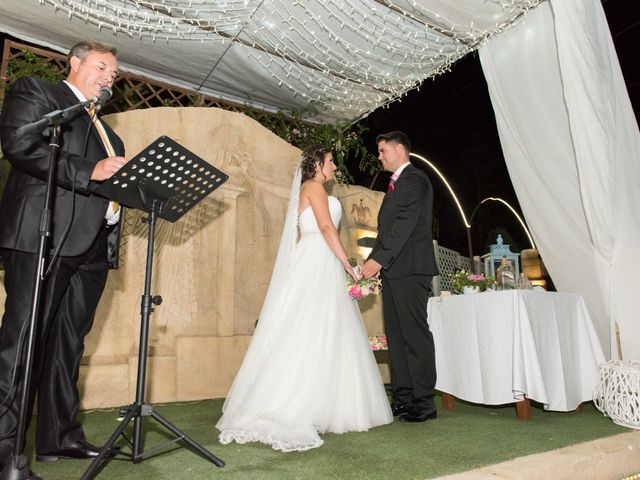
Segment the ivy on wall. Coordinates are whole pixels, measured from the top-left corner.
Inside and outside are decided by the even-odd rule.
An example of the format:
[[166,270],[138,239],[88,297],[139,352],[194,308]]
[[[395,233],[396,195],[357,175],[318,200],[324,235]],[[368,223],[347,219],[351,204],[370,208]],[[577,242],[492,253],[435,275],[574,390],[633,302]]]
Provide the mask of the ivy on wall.
[[[339,181],[345,183],[354,183],[346,165],[357,162],[360,170],[371,175],[380,169],[379,163],[375,157],[368,152],[363,143],[362,136],[366,129],[362,124],[313,125],[303,121],[301,113],[296,111],[273,114],[257,110],[247,106],[239,109],[235,106],[229,106],[229,109],[238,110],[257,121],[275,134],[289,143],[301,149],[311,144],[318,143],[331,149],[340,174]],[[65,73],[59,65],[47,58],[25,49],[9,62],[6,86],[7,90],[21,76],[35,76],[55,83],[65,78]],[[0,158],[0,192],[1,194],[8,173],[9,163]],[[127,88],[121,94],[114,88],[114,95],[110,102],[125,106],[127,103],[125,98],[118,98],[119,95],[127,95]],[[171,107],[183,105],[170,98],[163,98],[162,105]]]

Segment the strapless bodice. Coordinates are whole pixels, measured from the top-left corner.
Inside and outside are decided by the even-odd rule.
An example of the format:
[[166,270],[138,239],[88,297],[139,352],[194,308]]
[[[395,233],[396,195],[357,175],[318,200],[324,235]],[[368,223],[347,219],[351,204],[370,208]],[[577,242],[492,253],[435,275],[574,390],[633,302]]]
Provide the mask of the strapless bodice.
[[[301,235],[315,233],[319,232],[319,228],[311,207],[309,206],[302,211],[299,215],[299,227]],[[330,214],[334,225],[337,229],[341,219],[342,213],[342,207],[339,200],[335,197],[329,195],[328,199]]]

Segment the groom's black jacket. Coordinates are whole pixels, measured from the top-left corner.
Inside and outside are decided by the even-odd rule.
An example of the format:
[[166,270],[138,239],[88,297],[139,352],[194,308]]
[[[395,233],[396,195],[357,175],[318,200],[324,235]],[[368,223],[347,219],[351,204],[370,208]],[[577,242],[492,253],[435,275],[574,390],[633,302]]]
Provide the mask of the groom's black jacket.
[[436,266],[432,236],[433,188],[426,174],[412,165],[407,165],[394,185],[395,189],[386,193],[378,214],[378,236],[369,257],[381,264],[383,268],[381,275],[387,278],[396,278],[414,274],[437,275],[438,271]]

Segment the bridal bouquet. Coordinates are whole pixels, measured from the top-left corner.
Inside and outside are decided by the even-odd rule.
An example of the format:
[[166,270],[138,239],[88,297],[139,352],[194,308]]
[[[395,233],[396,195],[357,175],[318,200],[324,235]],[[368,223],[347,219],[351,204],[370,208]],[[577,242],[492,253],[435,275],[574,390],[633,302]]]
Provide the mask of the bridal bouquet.
[[[378,275],[368,278],[362,277],[356,282],[351,275],[347,274],[346,276],[347,284],[347,290],[351,298],[356,299],[360,299],[371,294],[380,294],[381,288],[381,281]],[[359,268],[355,259],[350,257],[349,262],[356,272],[359,274]]]

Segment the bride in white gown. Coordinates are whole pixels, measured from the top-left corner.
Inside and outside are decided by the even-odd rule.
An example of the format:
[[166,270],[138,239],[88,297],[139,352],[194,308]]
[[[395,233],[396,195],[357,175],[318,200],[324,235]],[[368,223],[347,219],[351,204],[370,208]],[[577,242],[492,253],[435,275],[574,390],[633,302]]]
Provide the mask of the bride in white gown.
[[393,418],[379,371],[369,344],[357,303],[349,297],[346,289],[345,271],[355,276],[336,230],[342,214],[340,202],[326,193],[322,183],[332,179],[336,168],[330,151],[319,146],[305,148],[293,179],[289,206],[277,258],[266,298],[250,345],[223,407],[223,415],[217,424],[221,443],[262,442],[279,451],[303,451],[321,446],[323,442],[318,433],[361,431],[392,422]]

